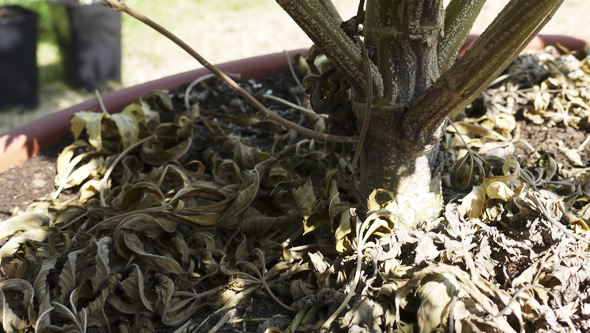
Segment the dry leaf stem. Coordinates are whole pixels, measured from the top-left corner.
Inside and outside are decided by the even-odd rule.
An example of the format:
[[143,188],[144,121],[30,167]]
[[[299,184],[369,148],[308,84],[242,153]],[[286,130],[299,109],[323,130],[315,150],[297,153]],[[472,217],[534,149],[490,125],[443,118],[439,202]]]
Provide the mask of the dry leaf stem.
[[[367,88],[366,99],[366,108],[362,123],[357,145],[356,150],[352,162],[352,166],[355,167],[360,157],[366,136],[370,119],[371,107],[372,103],[373,91],[372,86],[370,83]],[[363,63],[365,67],[366,73],[366,78],[367,82],[372,82],[372,77],[371,73],[370,62],[366,48],[364,44],[358,36],[355,36],[355,39],[361,48],[363,59]]]
[[301,134],[314,139],[322,141],[328,141],[342,143],[355,143],[359,140],[355,137],[334,135],[314,131],[294,123],[273,113],[269,110],[244,89],[242,88],[232,79],[215,66],[210,63],[187,44],[179,38],[158,24],[154,22],[142,14],[129,7],[123,3],[116,0],[103,0],[107,6],[115,10],[124,12],[152,28],[166,37],[179,46],[194,58],[202,65],[216,75],[230,86],[258,110],[267,117],[290,129],[294,130]]

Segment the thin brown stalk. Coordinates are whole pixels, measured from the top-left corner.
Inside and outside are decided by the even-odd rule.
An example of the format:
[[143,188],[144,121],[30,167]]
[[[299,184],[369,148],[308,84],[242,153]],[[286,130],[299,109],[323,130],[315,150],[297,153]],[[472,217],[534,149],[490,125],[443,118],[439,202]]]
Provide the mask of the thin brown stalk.
[[123,3],[116,0],[103,0],[107,6],[115,10],[123,12],[142,22],[155,30],[179,46],[206,68],[225,82],[237,92],[265,116],[275,121],[288,128],[296,131],[301,134],[314,139],[322,141],[328,141],[342,143],[356,143],[358,138],[347,136],[332,135],[311,130],[294,123],[275,114],[270,111],[250,94],[242,88],[232,79],[215,66],[210,63],[187,44],[169,31],[142,14],[129,7]]
[[[363,117],[363,121],[359,135],[358,141],[355,153],[352,162],[353,167],[355,167],[362,151],[367,132],[370,119],[370,115],[372,102],[372,85],[368,85],[368,90],[366,96],[366,108],[365,113]],[[355,39],[361,48],[366,72],[366,80],[371,83],[372,80],[370,66],[370,62],[365,45],[359,37],[355,35]]]

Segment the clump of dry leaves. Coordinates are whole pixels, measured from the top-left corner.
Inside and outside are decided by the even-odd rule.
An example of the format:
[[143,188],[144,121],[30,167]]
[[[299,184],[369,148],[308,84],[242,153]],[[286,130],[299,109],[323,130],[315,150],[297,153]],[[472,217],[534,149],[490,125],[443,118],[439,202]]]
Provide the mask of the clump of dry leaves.
[[[173,330],[191,332],[241,327],[251,331],[291,332],[320,330],[362,332],[464,331],[469,332],[557,332],[590,330],[590,240],[588,236],[590,169],[586,168],[579,147],[560,146],[570,159],[579,158],[580,168],[561,169],[550,154],[535,154],[531,159],[511,157],[519,139],[515,117],[519,112],[534,123],[588,128],[590,59],[583,51],[560,56],[554,49],[519,57],[479,100],[487,112],[470,111],[448,128],[443,145],[446,150],[448,188],[456,181],[458,194],[451,198],[441,218],[413,228],[399,225],[389,211],[396,200],[384,190],[375,191],[366,204],[357,199],[349,148],[307,139],[272,122],[258,118],[250,108],[235,97],[221,105],[212,103],[232,93],[222,86],[211,87],[199,81],[185,93],[152,92],[119,114],[80,112],[71,121],[76,141],[62,152],[57,162],[56,192],[0,225],[0,304],[3,331],[83,332],[93,327],[126,332]],[[277,305],[277,316],[266,318],[239,318],[237,308],[256,294]],[[326,130],[326,116],[274,103],[281,116],[319,131]],[[256,82],[243,83],[260,98],[263,92],[306,106],[306,98],[297,87],[270,92]],[[79,198],[68,202],[60,200],[61,191],[79,190]],[[249,320],[256,323],[255,327],[238,324]],[[278,86],[286,86],[281,76]]]

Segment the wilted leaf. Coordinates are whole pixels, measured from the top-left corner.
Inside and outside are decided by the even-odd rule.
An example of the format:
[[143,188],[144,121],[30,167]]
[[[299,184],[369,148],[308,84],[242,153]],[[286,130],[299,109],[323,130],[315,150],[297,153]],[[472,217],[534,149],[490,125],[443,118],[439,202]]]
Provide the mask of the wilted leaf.
[[58,287],[59,293],[57,296],[57,301],[60,303],[64,303],[67,298],[70,294],[76,287],[77,278],[76,271],[76,262],[77,258],[81,251],[75,251],[67,254],[67,259],[61,272],[59,276],[59,282]]
[[489,184],[486,189],[486,196],[491,199],[501,199],[506,201],[512,198],[515,194],[513,190],[509,186],[502,182],[494,181]]
[[76,326],[71,327],[71,325],[66,325],[66,329],[67,329],[71,332],[83,333],[86,332],[87,324],[87,314],[84,309],[79,313],[72,310],[62,304],[57,302],[53,302],[52,304],[54,308],[54,313],[57,315],[68,320]]
[[10,238],[0,249],[0,258],[5,258],[12,255],[17,251],[21,244],[28,242],[39,242],[43,241],[53,233],[49,227],[42,227],[40,228],[33,229],[18,233]]
[[75,113],[71,120],[71,128],[76,140],[85,128],[88,135],[88,142],[99,152],[102,148],[102,121],[105,114],[101,112],[82,111]]
[[174,274],[186,274],[186,271],[180,266],[176,260],[165,256],[148,253],[144,250],[144,246],[138,236],[130,232],[122,232],[121,235],[123,244],[131,251],[139,256],[146,266],[156,271]]
[[417,312],[418,320],[418,325],[421,332],[431,332],[444,323],[450,312],[450,307],[453,297],[455,297],[459,287],[455,277],[449,274],[432,275],[427,281],[422,283],[416,290],[416,295],[420,300],[420,306]]
[[95,290],[99,290],[104,283],[108,280],[110,275],[109,256],[109,246],[112,242],[112,239],[109,237],[104,237],[97,241],[95,243],[97,247],[95,259],[96,271],[92,279],[92,285]]
[[192,140],[191,138],[188,138],[169,148],[164,148],[164,144],[153,140],[145,143],[142,147],[141,157],[144,162],[151,165],[159,166],[164,165],[170,161],[175,161],[179,159],[184,156],[190,147]]
[[332,180],[330,184],[330,190],[329,213],[331,221],[331,226],[336,242],[335,250],[341,253],[346,252],[352,249],[351,242],[348,236],[352,234],[351,216],[346,205],[341,204],[339,196],[339,192],[336,181]]
[[42,264],[39,272],[34,281],[34,291],[35,297],[39,305],[39,316],[35,324],[35,331],[40,332],[47,328],[51,324],[49,314],[52,309],[51,304],[51,298],[50,289],[47,282],[47,277],[52,269],[54,269],[58,258],[54,257],[49,259],[44,260]]
[[466,155],[462,158],[457,161],[453,167],[453,171],[456,173],[456,179],[458,184],[460,188],[465,189],[469,186],[473,184],[480,184],[483,179],[487,174],[486,169],[489,169],[489,167],[484,159],[478,154],[471,151],[468,151]]
[[310,179],[308,179],[303,185],[293,190],[293,196],[300,214],[302,215],[305,228],[305,233],[311,232],[315,229],[315,225],[308,225],[307,221],[314,212],[314,208],[317,201],[316,197],[313,191],[313,187]]
[[134,143],[138,141],[139,129],[137,119],[133,115],[129,114],[121,113],[110,115],[110,119],[115,123],[118,131],[121,138],[122,144],[121,150],[125,150]]
[[483,185],[477,185],[479,186],[474,186],[471,192],[461,200],[461,205],[459,206],[459,210],[461,214],[470,218],[471,219],[479,218],[482,215],[485,202],[485,189]]
[[[21,279],[8,279],[0,282],[0,312],[2,315],[2,324],[5,332],[23,331],[28,326],[28,322],[35,321],[36,319],[36,314],[33,305],[34,289],[28,281]],[[20,297],[16,300],[6,298],[6,292],[14,292],[22,294],[22,301]],[[19,308],[24,312],[25,317],[21,318],[13,311]],[[16,306],[14,310],[10,307],[9,302]],[[18,302],[20,304],[14,304]]]
[[20,231],[24,231],[36,229],[49,224],[50,220],[48,215],[44,213],[36,213],[27,213],[13,217],[0,223],[0,239],[2,239],[15,234]]
[[583,167],[585,166],[585,163],[583,162],[581,157],[579,153],[576,149],[572,149],[568,148],[561,140],[557,143],[559,144],[558,148],[568,159],[574,166]]

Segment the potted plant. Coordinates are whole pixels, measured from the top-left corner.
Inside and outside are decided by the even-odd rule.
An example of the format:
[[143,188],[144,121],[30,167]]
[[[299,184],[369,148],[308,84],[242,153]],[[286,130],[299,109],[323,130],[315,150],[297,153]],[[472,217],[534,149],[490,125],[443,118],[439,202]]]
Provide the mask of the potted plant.
[[[86,110],[98,111],[99,107],[98,99],[91,99],[58,112],[11,131],[0,136],[0,150],[2,154],[0,161],[0,172],[19,164],[43,151],[50,149],[69,132],[70,124],[70,119],[75,112]],[[208,73],[208,69],[197,69],[146,83],[107,94],[103,99],[108,112],[117,113],[147,92],[158,89],[171,90],[183,84],[189,83]],[[223,72],[240,73],[244,79],[250,78],[259,79],[269,74],[283,71],[288,69],[288,62],[284,54],[276,54],[252,58],[218,65]],[[590,38],[586,36],[538,35],[527,45],[526,50],[539,50],[550,45],[561,45],[570,50],[574,50],[590,44]],[[471,46],[478,36],[469,35],[459,53],[461,55]],[[307,49],[289,51],[289,55],[307,54]]]
[[2,93],[0,100],[0,109],[20,105],[29,108],[35,107],[38,102],[38,69],[36,59],[37,28],[38,14],[19,6],[9,5],[0,7],[0,89]]
[[[142,180],[149,181],[158,178],[156,187],[144,183],[118,187],[107,196],[104,192],[108,190],[105,181],[89,184],[90,190],[100,194],[100,204],[82,213],[74,209],[69,212],[77,217],[65,224],[85,222],[80,226],[84,229],[90,226],[92,233],[91,245],[86,252],[72,252],[66,261],[60,257],[59,261],[67,272],[73,271],[78,255],[84,258],[84,262],[91,261],[89,254],[95,255],[95,277],[106,271],[110,274],[108,284],[105,276],[85,280],[86,286],[94,288],[94,292],[85,296],[84,306],[76,303],[80,290],[68,286],[68,280],[62,283],[60,290],[71,288],[70,308],[52,303],[59,311],[49,307],[49,303],[45,302],[45,313],[53,312],[56,316],[69,316],[80,329],[86,321],[89,309],[95,310],[97,304],[102,307],[109,298],[109,306],[126,309],[127,313],[137,313],[137,325],[145,323],[145,312],[168,323],[186,314],[175,313],[185,306],[193,311],[200,306],[197,302],[205,294],[176,289],[175,286],[194,282],[193,278],[200,282],[209,281],[201,278],[211,272],[205,266],[217,268],[232,279],[225,287],[221,296],[225,296],[229,304],[210,316],[218,315],[218,324],[208,328],[218,329],[232,319],[232,310],[222,316],[219,311],[226,310],[246,295],[251,295],[256,290],[266,290],[270,299],[293,313],[292,324],[287,329],[294,329],[301,323],[313,325],[310,320],[317,320],[324,330],[351,329],[369,329],[382,325],[393,330],[396,324],[399,330],[422,329],[428,331],[445,324],[448,317],[448,325],[469,324],[480,329],[496,329],[502,331],[513,331],[522,321],[521,309],[517,299],[521,293],[526,293],[535,288],[544,291],[539,298],[544,302],[550,297],[546,287],[530,284],[514,292],[513,299],[507,292],[494,290],[495,285],[482,277],[475,269],[475,264],[467,259],[456,267],[450,264],[464,253],[464,257],[473,259],[468,254],[478,251],[478,246],[467,247],[465,241],[466,233],[471,237],[486,235],[496,237],[508,242],[509,238],[502,238],[492,227],[466,219],[451,205],[438,228],[419,225],[411,221],[429,222],[430,218],[418,216],[415,208],[410,207],[408,216],[400,204],[412,204],[402,201],[404,193],[396,193],[395,185],[391,188],[366,194],[361,191],[362,202],[368,194],[368,212],[340,200],[339,186],[347,186],[337,182],[334,175],[337,171],[324,174],[314,179],[314,170],[306,175],[307,179],[299,179],[291,173],[287,164],[292,160],[285,159],[270,171],[266,168],[274,159],[244,144],[238,135],[230,136],[221,147],[234,145],[234,159],[244,161],[239,166],[226,169],[216,169],[217,185],[208,182],[209,176],[201,176],[202,169],[182,169],[190,164],[171,163],[149,174]],[[326,2],[297,2],[280,1],[303,25],[319,44],[335,42],[353,49],[349,55],[342,49],[328,50],[327,46],[323,51],[338,62],[357,61],[355,68],[342,65],[342,71],[361,69],[367,69],[365,74],[360,71],[357,76],[342,72],[343,77],[350,75],[349,82],[340,87],[358,89],[357,94],[365,93],[365,100],[352,100],[360,105],[352,107],[365,121],[359,121],[359,133],[362,138],[369,110],[362,107],[369,107],[378,117],[390,112],[406,111],[405,107],[387,111],[387,101],[378,95],[386,90],[381,86],[372,82],[387,74],[378,71],[372,72],[372,63],[379,48],[366,50],[362,40],[358,38],[357,24],[353,24],[353,30],[345,30],[346,25],[342,25]],[[503,66],[505,59],[533,39],[534,32],[540,22],[555,10],[558,2],[544,1],[540,9],[527,8],[533,13],[533,17],[528,17],[526,24],[517,26],[521,31],[514,32],[516,36],[511,50],[498,50],[502,60],[492,64],[493,70],[484,70],[491,78],[475,77],[476,85],[466,84],[468,89],[457,95],[440,84],[456,83],[454,75],[445,76],[443,82],[435,81],[432,86],[442,91],[433,93],[444,99],[451,98],[451,110],[442,111],[444,117],[471,98],[497,74],[496,69]],[[428,186],[439,176],[429,168],[430,159],[423,156],[424,149],[435,149],[427,146],[436,146],[438,132],[413,127],[416,123],[412,121],[399,129],[403,136],[394,140],[415,157],[417,162],[413,165],[428,168],[427,191],[421,191],[427,195],[437,190],[439,186]],[[189,260],[180,259],[168,252],[155,254],[148,253],[134,243],[135,238],[146,237],[151,239],[151,245],[172,242],[177,246],[171,252],[177,251],[181,253],[185,248],[183,232],[191,232],[192,247],[187,246],[185,251],[196,250],[199,254],[198,264],[204,266],[196,268],[188,264]],[[295,231],[292,237],[267,238],[251,230],[266,223],[274,225],[270,235],[291,235],[288,225],[289,216],[272,216],[256,215],[272,204],[294,210],[299,218],[299,234]],[[411,265],[400,264],[400,253],[437,247],[441,241],[463,252],[452,252],[453,256],[439,258],[447,263],[436,263],[425,257],[420,261],[410,255],[403,260],[418,261]],[[332,68],[329,72],[317,72],[310,78],[313,90],[314,84],[321,84],[317,103],[321,109],[328,98],[335,94],[336,83],[343,84],[342,77],[330,77],[338,72]],[[448,66],[440,67],[465,70],[472,68],[468,61],[480,61],[483,46],[476,46],[471,56],[467,53],[457,68],[449,60],[459,53],[459,46],[466,37],[466,31],[461,31],[454,39],[452,50],[443,57],[442,62],[449,61]],[[293,148],[297,155],[317,157],[326,152],[343,152],[329,145],[314,150],[313,140],[306,140],[303,144]],[[375,15],[379,8],[375,2],[369,2],[366,14],[360,11],[356,18],[360,22],[365,14],[367,19],[387,23],[393,21],[391,10],[382,12],[385,16],[379,19]],[[261,177],[267,179],[272,186],[264,188],[256,204],[247,208],[242,203],[251,199],[249,192]],[[548,201],[535,196],[537,192],[531,191],[531,197],[523,196],[524,203],[520,208],[546,213],[540,207]],[[512,20],[524,13],[519,11],[527,6],[519,1],[513,1],[514,6],[509,5],[504,16],[500,16],[499,21]],[[125,259],[110,267],[111,255],[116,247],[118,253],[128,252],[133,245],[135,254],[126,256],[127,266],[123,269]],[[210,129],[214,133],[222,133],[224,129],[216,125],[224,114],[210,121],[205,119],[195,127]],[[188,113],[179,116],[173,126],[167,128],[184,128],[186,117],[198,115],[198,110],[189,108]],[[54,271],[55,261],[51,258],[40,272],[40,278],[34,281],[46,282],[49,271]],[[297,304],[286,304],[273,294],[277,291],[299,297]],[[229,157],[221,155],[221,149],[218,156],[213,151],[208,155],[220,166],[232,165]],[[151,275],[145,284],[155,288],[144,287],[144,271],[139,268],[139,263],[147,264],[150,274],[161,269],[167,273]],[[526,269],[520,271],[514,283],[526,283],[521,280],[537,276]],[[198,331],[201,327],[196,320],[203,317],[189,320],[181,329]],[[211,216],[216,217],[215,226],[228,222],[232,227],[216,229],[207,227]],[[477,8],[455,8],[455,14],[475,15]],[[505,179],[516,181],[513,162],[506,169]],[[259,163],[243,172],[239,169],[249,164],[251,155],[259,157]],[[130,146],[115,159],[111,159],[113,166],[137,146]],[[367,293],[349,303],[359,284],[363,284],[363,293]],[[499,305],[507,307],[516,306],[515,318],[509,318],[509,311],[497,309]],[[93,321],[103,320],[103,324],[109,325],[109,316],[103,313],[104,319],[99,319],[98,312],[94,311]],[[497,42],[484,33],[479,43],[489,43],[493,46]],[[553,283],[562,275],[552,275],[537,283]],[[368,28],[367,33],[374,29],[390,34],[395,30],[390,27]],[[375,150],[375,146],[386,141],[375,142],[373,137],[366,143],[369,150]],[[344,35],[324,37],[315,35],[319,30]],[[155,137],[145,136],[139,144],[156,140],[158,133],[168,133],[153,131]],[[540,306],[536,309],[547,311],[557,311],[563,309],[561,304],[553,308]],[[400,8],[408,11],[408,17],[416,8],[403,7],[408,2],[399,2]],[[137,300],[137,307],[121,302],[123,298]],[[484,182],[486,177],[495,178],[486,172],[495,172],[491,167],[480,175]],[[361,142],[354,138],[361,153],[360,161],[371,158],[362,155]],[[375,257],[382,249],[392,256],[384,258]],[[139,211],[129,210],[138,199],[141,207]],[[422,133],[409,142],[403,135]],[[490,320],[482,320],[479,314],[484,312],[490,314]],[[313,183],[328,183],[319,190],[313,188]],[[455,313],[454,302],[460,302],[462,311]],[[195,275],[188,277],[184,268],[194,269]],[[304,230],[312,240],[298,238]],[[37,319],[44,325],[48,325],[47,316]],[[269,317],[268,330],[277,330]],[[443,124],[430,124],[426,118],[425,129],[429,126],[439,127]],[[281,192],[279,186],[292,186],[289,191]],[[417,117],[416,122],[422,121],[418,115],[410,113],[404,117]],[[347,165],[353,157],[349,156],[347,161],[345,156],[340,162]],[[573,326],[568,316],[559,320]],[[460,314],[461,318],[455,321],[450,313]],[[412,166],[411,156],[406,156],[410,162],[399,167]],[[429,96],[418,98],[415,103],[422,103]],[[230,180],[237,178],[244,182],[237,185]],[[517,270],[529,263],[515,263]],[[369,178],[363,186],[375,186]],[[531,264],[533,268],[543,264],[542,260]],[[280,192],[285,196],[270,197],[274,192]],[[477,260],[494,254],[481,253]],[[425,199],[426,206],[439,204]],[[424,185],[423,176],[414,179]],[[227,242],[227,246],[218,248],[219,242]],[[528,307],[537,303],[531,301],[523,311],[529,311]],[[374,177],[373,170],[368,170],[368,178]],[[461,6],[461,1],[453,2],[451,6]],[[464,269],[463,263],[472,273],[471,277]],[[331,325],[335,319],[339,319],[339,326]],[[403,39],[410,36],[401,32],[399,37]],[[193,183],[207,186],[195,189]],[[338,316],[345,308],[347,312],[342,318]],[[501,39],[512,39],[503,35],[494,37]],[[547,213],[544,218],[551,220],[553,215]],[[509,233],[518,233],[514,229],[508,226]],[[434,214],[431,209],[425,209],[427,215]],[[324,18],[313,16],[318,13],[325,14]],[[339,134],[328,138],[337,139],[343,136]],[[495,208],[503,207],[497,199]],[[434,12],[423,8],[425,15]],[[184,228],[192,222],[194,229]],[[295,239],[305,243],[293,245]],[[416,97],[421,95],[421,91],[414,90]],[[474,160],[480,161],[475,154],[470,154]],[[434,193],[434,201],[438,201],[438,193]],[[59,241],[58,246],[71,243]],[[48,284],[38,283],[42,288],[46,288]],[[364,169],[372,166],[365,161]],[[337,53],[343,53],[344,57],[339,59]],[[408,110],[412,110],[411,103],[407,103]],[[89,153],[96,153],[88,145]],[[375,287],[376,280],[383,284]],[[213,146],[215,140],[206,141]],[[325,231],[329,236],[321,239]],[[359,213],[366,219],[360,221]],[[296,199],[289,202],[289,195]],[[211,317],[207,316],[201,323],[205,322]],[[247,228],[240,223],[246,224],[253,229]],[[314,236],[320,237],[316,244]],[[250,236],[255,244],[248,242]],[[12,139],[17,138],[17,134],[12,134]],[[241,206],[240,210],[236,211],[236,205]],[[418,290],[409,296],[409,291]],[[416,28],[411,24],[405,28]],[[420,169],[409,167],[409,171]],[[63,271],[61,275],[72,275]],[[336,288],[347,288],[343,292]],[[431,89],[424,85],[422,90]],[[377,95],[372,97],[373,88]],[[421,36],[411,35],[419,40]],[[481,243],[481,250],[487,246]],[[517,248],[524,251],[531,248]],[[441,106],[436,101],[431,104]],[[396,202],[396,197],[400,197],[400,202]],[[206,206],[212,210],[202,210]],[[511,282],[506,278],[506,286]],[[304,328],[312,330],[312,325]],[[124,282],[118,281],[121,275]],[[60,302],[67,303],[63,297]],[[155,238],[155,234],[164,236]],[[332,239],[327,243],[323,243],[327,239]],[[525,318],[534,322],[534,318]],[[385,122],[378,122],[379,127]],[[249,214],[242,214],[246,209]],[[582,40],[572,39],[578,43]],[[121,289],[120,294],[114,291]],[[390,88],[397,85],[391,83]],[[145,149],[153,149],[153,145]],[[381,163],[376,164],[382,169]],[[237,223],[241,228],[231,223]],[[410,325],[402,326],[404,322]],[[565,231],[568,236],[572,233]],[[430,150],[426,154],[433,154]]]

